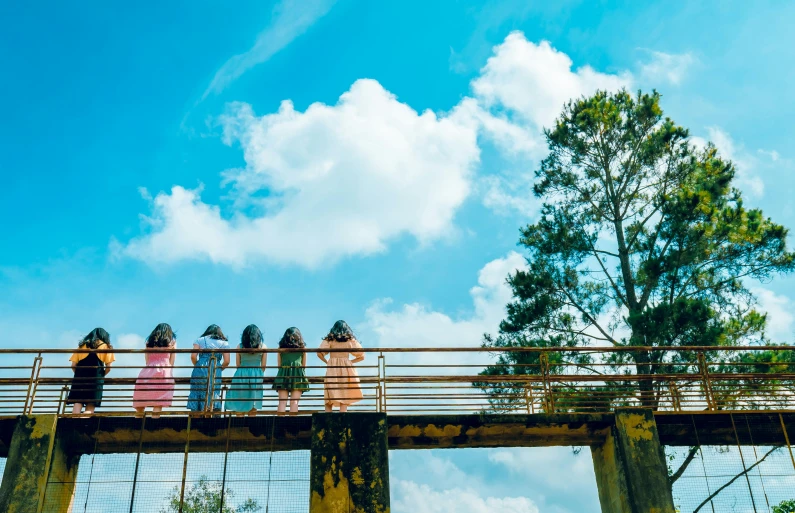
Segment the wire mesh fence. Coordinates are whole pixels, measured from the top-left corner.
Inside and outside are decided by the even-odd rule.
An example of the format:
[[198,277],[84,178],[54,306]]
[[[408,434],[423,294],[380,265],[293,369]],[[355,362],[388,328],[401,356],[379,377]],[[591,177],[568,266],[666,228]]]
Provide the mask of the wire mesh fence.
[[[779,415],[738,414],[730,414],[731,426],[722,437],[725,444],[697,444],[690,447],[666,447],[675,505],[680,513],[721,512],[756,513],[776,511],[784,503],[795,500],[795,459],[786,426]],[[713,440],[715,431],[694,422],[687,435],[696,440]],[[781,509],[787,513],[793,509]]]
[[[97,436],[91,453],[80,456],[76,477],[73,481],[61,474],[51,473],[45,492],[44,511],[65,511],[66,506],[71,513],[296,513],[307,512],[309,507],[309,450],[292,450],[289,441],[280,440],[278,447],[267,445],[277,437],[276,423],[280,420],[272,417],[240,418],[229,416],[220,419],[191,419],[187,431],[176,424],[179,419],[160,419],[158,428],[172,434],[166,438],[145,436],[145,419],[141,419],[139,443],[127,453],[111,452],[119,449],[118,444],[111,440],[103,443]],[[236,438],[232,435],[241,428],[259,434],[256,444]],[[97,418],[96,430],[102,429],[103,418]],[[185,448],[182,452],[174,450],[179,444]],[[194,445],[197,438],[203,439],[200,446]]]

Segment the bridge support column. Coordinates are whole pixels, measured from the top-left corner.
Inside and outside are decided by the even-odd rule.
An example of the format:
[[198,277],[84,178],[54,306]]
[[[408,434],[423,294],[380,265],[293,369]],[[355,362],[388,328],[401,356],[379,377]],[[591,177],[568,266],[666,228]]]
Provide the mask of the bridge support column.
[[319,413],[312,416],[310,491],[310,513],[389,513],[390,509],[387,428],[386,414],[381,413]]
[[650,409],[623,409],[616,412],[614,426],[603,444],[591,448],[602,513],[675,513],[663,448],[660,444],[654,416]]
[[73,499],[79,456],[69,454],[59,442],[56,436],[57,415],[33,415],[18,417],[10,445],[0,491],[0,511],[11,513],[65,513],[70,510]]

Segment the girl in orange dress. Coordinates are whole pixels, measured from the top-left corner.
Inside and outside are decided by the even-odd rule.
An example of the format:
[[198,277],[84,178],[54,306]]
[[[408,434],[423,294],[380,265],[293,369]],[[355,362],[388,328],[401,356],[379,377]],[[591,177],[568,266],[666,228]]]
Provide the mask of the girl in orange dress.
[[334,325],[321,344],[321,349],[345,349],[349,351],[329,352],[318,352],[318,356],[327,366],[324,388],[325,411],[331,412],[336,404],[340,412],[347,411],[348,406],[362,400],[363,396],[359,378],[353,364],[364,360],[364,353],[360,351],[362,347],[355,337],[349,325],[344,320],[339,320]]

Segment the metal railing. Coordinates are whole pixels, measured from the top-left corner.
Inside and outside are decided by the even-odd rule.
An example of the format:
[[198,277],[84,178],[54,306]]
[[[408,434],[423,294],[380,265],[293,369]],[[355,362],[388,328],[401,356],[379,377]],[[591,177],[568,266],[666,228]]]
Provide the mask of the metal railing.
[[[400,414],[467,413],[606,413],[620,407],[645,406],[660,412],[702,411],[795,410],[795,363],[791,346],[773,346],[769,347],[617,348],[516,348],[504,349],[456,348],[365,348],[366,359],[355,366],[363,398],[348,411],[376,411]],[[41,413],[71,414],[66,399],[75,379],[68,358],[76,350],[56,349],[0,349],[5,365],[0,366],[0,416]],[[230,353],[231,363],[219,381],[212,379],[198,380],[208,397],[215,397],[227,408],[226,393],[235,383],[235,354],[246,352],[268,353],[269,357],[263,381],[251,385],[257,394],[262,390],[263,406],[252,414],[275,414],[278,403],[277,392],[271,389],[276,370],[276,353],[296,350],[223,350],[159,349],[176,355],[172,381],[147,385],[153,389],[173,387],[173,402],[162,411],[166,415],[212,415],[212,401],[206,401],[201,411],[188,411],[186,406],[191,387],[191,374],[194,368],[188,356],[191,352]],[[114,349],[116,361],[104,379],[102,402],[94,415],[131,415],[133,394],[146,350]],[[301,398],[299,414],[325,410],[324,389],[336,387],[344,393],[353,384],[325,382],[326,366],[314,356],[322,350],[307,348],[306,372],[310,388]],[[513,363],[497,363],[497,356],[511,352]],[[210,358],[210,368],[221,364],[214,357]],[[323,348],[322,353],[333,353],[339,350]]]

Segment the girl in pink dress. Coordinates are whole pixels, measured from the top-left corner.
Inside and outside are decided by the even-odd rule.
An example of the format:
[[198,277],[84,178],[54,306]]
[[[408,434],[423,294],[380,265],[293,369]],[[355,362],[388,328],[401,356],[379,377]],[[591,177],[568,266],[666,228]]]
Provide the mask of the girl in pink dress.
[[171,406],[173,398],[175,383],[173,376],[173,367],[175,359],[175,353],[167,351],[175,347],[176,342],[172,328],[166,323],[158,324],[146,340],[147,351],[145,355],[146,366],[141,371],[136,381],[133,397],[133,405],[138,414],[143,414],[146,407],[153,407],[153,418],[158,418],[162,408]]

